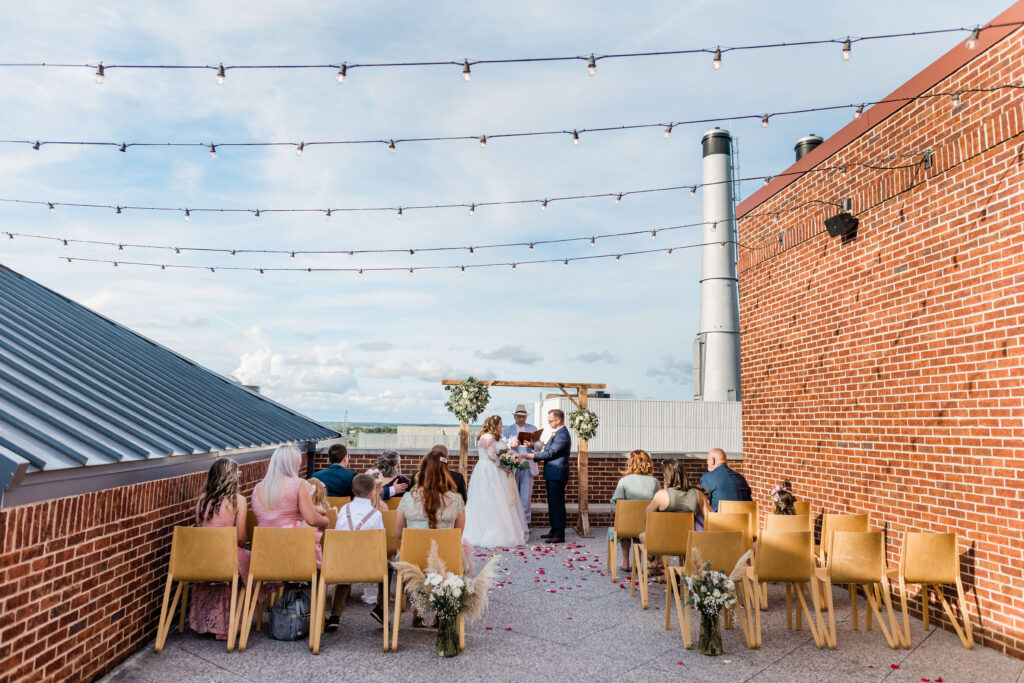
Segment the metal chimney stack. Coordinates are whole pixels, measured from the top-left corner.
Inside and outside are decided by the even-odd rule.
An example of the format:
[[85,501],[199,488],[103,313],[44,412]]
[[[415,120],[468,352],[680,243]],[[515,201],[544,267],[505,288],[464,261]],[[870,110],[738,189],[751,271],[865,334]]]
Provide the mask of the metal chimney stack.
[[702,266],[700,324],[694,347],[694,363],[693,382],[695,400],[714,401],[740,401],[740,355],[736,228],[731,169],[732,139],[724,129],[714,128],[702,136],[703,157]]

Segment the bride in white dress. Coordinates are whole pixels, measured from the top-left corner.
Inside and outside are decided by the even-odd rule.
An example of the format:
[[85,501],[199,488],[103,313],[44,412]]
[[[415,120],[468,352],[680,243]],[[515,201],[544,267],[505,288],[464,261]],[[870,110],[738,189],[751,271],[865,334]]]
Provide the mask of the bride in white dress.
[[478,461],[473,471],[468,485],[465,526],[463,532],[463,539],[476,547],[516,546],[525,543],[527,533],[522,506],[520,502],[513,473],[498,465],[498,451],[512,448],[501,438],[502,424],[500,416],[494,415],[486,418],[478,443]]

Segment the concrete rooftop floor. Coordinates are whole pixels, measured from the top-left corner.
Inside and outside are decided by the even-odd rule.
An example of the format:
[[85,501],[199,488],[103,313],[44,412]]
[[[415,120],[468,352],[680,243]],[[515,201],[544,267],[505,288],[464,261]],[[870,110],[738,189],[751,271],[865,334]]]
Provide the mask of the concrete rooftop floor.
[[652,681],[667,677],[714,681],[976,681],[1024,681],[1024,663],[978,645],[972,652],[964,649],[955,635],[935,628],[925,634],[919,620],[912,623],[913,650],[889,650],[880,631],[852,631],[847,590],[835,590],[835,608],[843,621],[837,625],[838,650],[816,649],[808,631],[786,631],[782,587],[770,587],[768,612],[763,613],[763,648],[748,650],[739,629],[723,631],[724,656],[706,658],[695,651],[699,619],[692,620],[694,650],[684,650],[673,612],[673,630],[664,630],[664,584],[652,584],[648,611],[641,610],[638,592],[632,599],[622,576],[614,585],[605,575],[605,529],[596,529],[592,539],[580,539],[570,531],[567,545],[537,545],[539,531],[533,530],[534,545],[501,550],[504,583],[492,592],[490,608],[479,621],[467,627],[467,649],[455,659],[440,659],[434,653],[435,630],[410,628],[410,614],[403,615],[398,652],[382,652],[380,628],[358,597],[350,598],[338,631],[324,635],[320,655],[311,655],[305,641],[281,642],[253,632],[246,652],[226,652],[224,642],[173,630],[162,653],[154,654],[151,643],[108,675],[106,681],[154,681],[381,680],[507,681],[524,680]]

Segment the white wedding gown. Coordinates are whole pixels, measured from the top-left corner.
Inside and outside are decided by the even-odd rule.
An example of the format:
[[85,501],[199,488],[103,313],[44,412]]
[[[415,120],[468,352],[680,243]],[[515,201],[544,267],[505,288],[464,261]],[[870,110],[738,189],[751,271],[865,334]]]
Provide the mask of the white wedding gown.
[[484,434],[478,443],[479,457],[468,484],[465,526],[463,532],[463,540],[477,547],[515,546],[525,543],[527,531],[513,473],[498,466],[497,450],[509,447],[504,440],[496,442],[491,434]]

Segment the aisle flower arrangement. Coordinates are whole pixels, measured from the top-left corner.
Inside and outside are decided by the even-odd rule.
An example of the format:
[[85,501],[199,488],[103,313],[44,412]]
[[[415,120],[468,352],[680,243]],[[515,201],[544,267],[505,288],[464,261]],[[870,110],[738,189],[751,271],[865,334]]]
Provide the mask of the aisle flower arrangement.
[[449,571],[439,555],[436,541],[432,541],[426,571],[409,562],[395,561],[393,565],[400,575],[404,586],[415,609],[423,614],[429,611],[435,612],[438,618],[437,655],[444,657],[452,657],[459,654],[459,643],[457,624],[460,614],[468,623],[476,620],[484,613],[489,601],[489,590],[495,581],[499,556],[493,556],[474,577],[465,577]]
[[722,636],[720,616],[723,610],[730,609],[736,604],[736,589],[735,582],[742,579],[750,556],[749,550],[739,559],[729,576],[723,572],[710,569],[710,562],[704,562],[698,548],[692,548],[693,566],[698,569],[684,577],[688,594],[687,605],[695,607],[700,613],[700,629],[698,645],[698,651],[702,654],[714,656],[722,654]]

